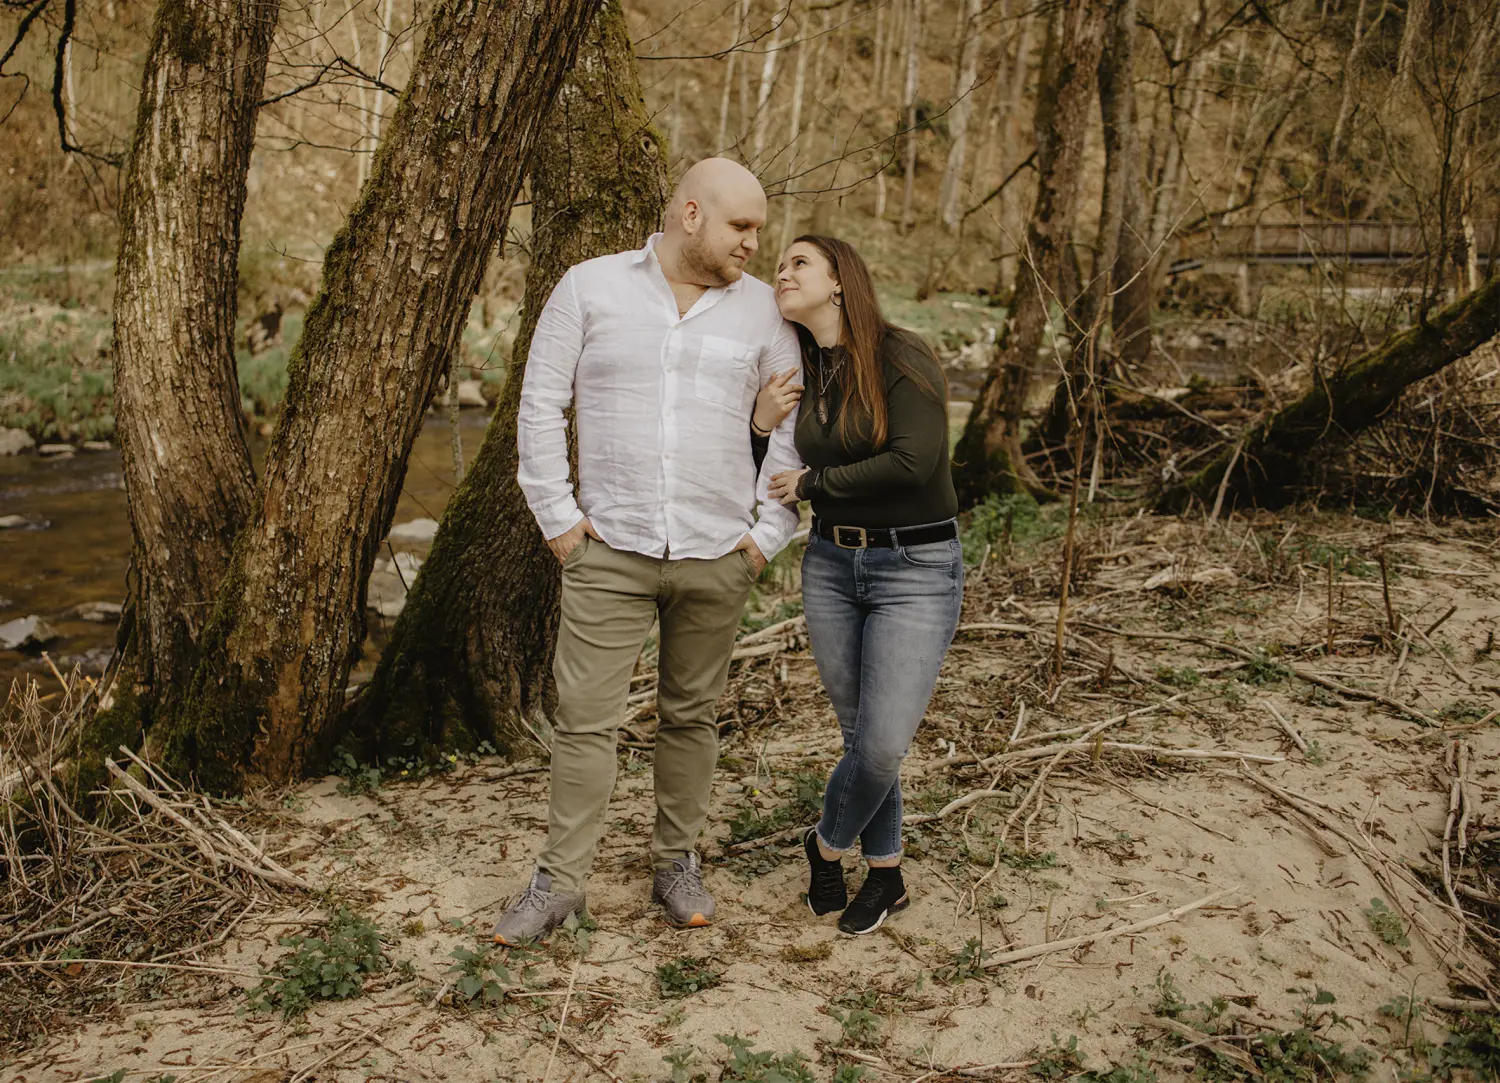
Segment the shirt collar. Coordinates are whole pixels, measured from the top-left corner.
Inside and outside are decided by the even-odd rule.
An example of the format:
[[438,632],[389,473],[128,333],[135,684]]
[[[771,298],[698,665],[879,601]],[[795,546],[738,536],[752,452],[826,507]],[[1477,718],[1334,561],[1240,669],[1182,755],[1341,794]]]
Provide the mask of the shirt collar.
[[[650,260],[656,260],[659,267],[659,260],[656,256],[655,247],[664,235],[661,231],[652,234],[641,248],[632,255],[632,265],[638,266]],[[740,277],[726,287],[718,287],[727,292],[733,292],[740,288],[746,275],[742,273]]]
[[647,240],[641,249],[637,250],[632,257],[632,264],[641,264],[654,256],[654,250],[657,243],[665,234],[658,232],[652,234]]

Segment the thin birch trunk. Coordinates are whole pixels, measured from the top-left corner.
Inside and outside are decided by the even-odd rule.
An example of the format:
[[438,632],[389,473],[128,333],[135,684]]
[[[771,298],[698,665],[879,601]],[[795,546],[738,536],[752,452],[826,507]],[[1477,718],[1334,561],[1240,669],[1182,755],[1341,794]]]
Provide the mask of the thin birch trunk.
[[770,100],[779,56],[782,30],[790,14],[790,4],[786,16],[778,20],[763,60],[754,116],[752,151],[750,167],[755,170],[760,168],[767,140],[769,129]]
[[923,25],[924,0],[909,0],[905,63],[905,79],[902,112],[906,138],[904,182],[899,228],[903,234],[910,230],[913,223],[915,176],[918,145],[917,118],[917,102],[920,72],[920,48]]
[[721,98],[715,144],[715,150],[721,154],[727,146],[731,97],[736,69],[739,59],[739,49],[734,47],[742,40],[747,19],[750,0],[737,0],[736,17],[731,33]]
[[[808,42],[804,40],[797,45],[798,53],[789,126],[787,149],[788,161],[784,191],[792,185],[798,164],[798,154],[808,54]],[[784,248],[792,235],[791,231],[794,218],[795,197],[783,193],[784,210],[779,238],[780,246]]]
[[961,216],[961,200],[973,94],[977,79],[979,59],[983,43],[983,27],[980,21],[984,0],[966,0],[959,28],[958,41],[959,62],[956,70],[953,91],[954,104],[948,113],[951,139],[940,187],[938,217],[949,233],[957,230]]

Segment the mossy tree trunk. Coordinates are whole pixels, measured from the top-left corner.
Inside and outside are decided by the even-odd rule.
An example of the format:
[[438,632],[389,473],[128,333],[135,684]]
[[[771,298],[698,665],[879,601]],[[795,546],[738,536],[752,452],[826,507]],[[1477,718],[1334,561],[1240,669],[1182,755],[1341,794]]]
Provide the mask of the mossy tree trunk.
[[163,0],[157,11],[144,68],[133,144],[123,179],[114,314],[114,381],[116,417],[133,538],[127,610],[121,626],[114,707],[92,732],[106,752],[149,725],[156,692],[188,684],[198,660],[198,643],[227,565],[234,536],[252,517],[254,481],[235,367],[234,336],[241,216],[269,47],[278,17],[279,0]]
[[458,340],[489,255],[497,244],[553,101],[599,0],[438,0],[431,12],[420,55],[356,205],[326,253],[322,285],[289,363],[289,387],[268,454],[254,521],[240,535],[203,642],[203,658],[191,687],[173,703],[163,736],[172,760],[187,760],[203,786],[223,790],[241,785],[247,771],[277,783],[296,777],[317,758],[344,704],[347,679],[363,638],[366,583],[396,506],[412,444]]
[[566,269],[586,259],[639,246],[658,225],[667,194],[667,157],[646,111],[620,0],[607,0],[581,49],[537,146],[532,165],[533,236],[520,323],[505,390],[476,459],[447,506],[435,543],[413,586],[375,675],[350,713],[349,741],[368,759],[473,749],[482,741],[504,750],[525,730],[526,720],[550,713],[553,703],[551,664],[557,626],[561,576],[518,486],[517,416],[526,355],[541,308]]
[[962,504],[976,504],[988,494],[1027,491],[1046,496],[1046,490],[1026,463],[1021,450],[1021,428],[1039,348],[1044,344],[1053,302],[1064,304],[1073,299],[1062,292],[1062,263],[1077,195],[1085,130],[1094,91],[1108,5],[1087,0],[1062,0],[1049,26],[1035,113],[1038,184],[1010,313],[993,362],[955,451],[954,481]]
[[1122,351],[1121,331],[1129,341],[1132,359],[1139,357],[1138,329],[1142,288],[1149,298],[1146,264],[1145,231],[1140,148],[1137,134],[1133,53],[1137,0],[1113,0],[1108,6],[1107,40],[1099,58],[1097,71],[1105,156],[1105,171],[1092,276],[1076,310],[1075,346],[1054,389],[1048,410],[1038,432],[1040,446],[1057,448],[1066,445],[1072,424],[1079,413],[1078,403],[1089,385],[1089,345],[1093,346],[1094,380],[1105,377],[1110,356],[1100,346],[1104,322],[1112,319],[1115,353]]
[[[1242,436],[1237,452],[1228,449],[1195,475],[1162,493],[1157,504],[1162,510],[1181,511],[1195,499],[1212,504],[1223,484],[1228,503],[1254,501],[1273,507],[1295,498],[1313,449],[1327,440],[1341,440],[1377,423],[1410,385],[1459,360],[1500,333],[1500,277],[1491,277],[1480,289],[1453,303],[1425,322],[1400,333],[1331,374],[1320,374],[1311,389],[1296,401],[1270,414]],[[1235,463],[1226,485],[1223,478]]]

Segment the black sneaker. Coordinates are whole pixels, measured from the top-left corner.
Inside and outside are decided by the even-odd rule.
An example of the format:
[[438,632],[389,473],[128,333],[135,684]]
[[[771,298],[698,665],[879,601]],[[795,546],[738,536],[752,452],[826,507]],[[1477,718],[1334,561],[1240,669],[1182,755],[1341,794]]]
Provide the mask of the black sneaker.
[[817,840],[816,827],[808,831],[804,838],[804,847],[810,870],[809,888],[805,899],[814,916],[820,916],[845,908],[848,904],[848,895],[844,880],[841,860],[830,861],[822,857]]
[[889,915],[905,909],[910,901],[905,888],[900,867],[870,868],[866,878],[855,898],[839,919],[838,927],[842,932],[853,935],[861,935],[876,931]]

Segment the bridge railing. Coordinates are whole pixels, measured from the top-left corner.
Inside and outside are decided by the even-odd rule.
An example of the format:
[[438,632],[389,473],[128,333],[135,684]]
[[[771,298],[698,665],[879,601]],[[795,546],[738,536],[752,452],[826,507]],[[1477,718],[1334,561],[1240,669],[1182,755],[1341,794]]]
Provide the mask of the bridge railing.
[[[1196,266],[1209,261],[1284,263],[1342,262],[1385,263],[1405,262],[1427,256],[1439,246],[1437,223],[1364,221],[1319,221],[1287,223],[1258,223],[1225,226],[1181,239],[1173,266],[1188,264]],[[1487,262],[1500,240],[1500,221],[1485,221],[1474,224],[1481,262]]]

